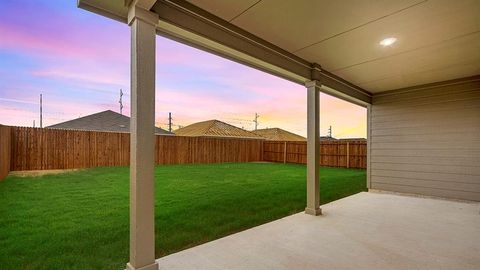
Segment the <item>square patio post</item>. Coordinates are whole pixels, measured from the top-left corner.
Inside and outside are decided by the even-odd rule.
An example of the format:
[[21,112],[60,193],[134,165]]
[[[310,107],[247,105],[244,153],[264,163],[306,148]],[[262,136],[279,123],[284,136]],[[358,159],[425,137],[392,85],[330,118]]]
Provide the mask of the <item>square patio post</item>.
[[317,80],[314,80],[306,82],[307,94],[307,205],[305,211],[306,214],[315,215],[320,215],[321,213],[320,205],[319,182],[319,171],[320,137],[319,104],[319,96],[321,84]]
[[155,52],[156,24],[158,24],[158,15],[155,14],[136,5],[132,5],[129,10],[128,17],[128,23],[131,28],[131,123],[130,129],[131,133],[130,146],[130,260],[127,264],[127,270],[157,270],[158,266],[155,260],[154,195],[154,154],[155,144],[154,125],[155,103]]

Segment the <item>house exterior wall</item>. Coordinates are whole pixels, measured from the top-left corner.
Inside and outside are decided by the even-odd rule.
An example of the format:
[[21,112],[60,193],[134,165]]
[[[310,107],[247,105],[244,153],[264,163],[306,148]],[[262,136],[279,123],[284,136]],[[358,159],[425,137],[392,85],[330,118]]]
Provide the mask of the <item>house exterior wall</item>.
[[470,78],[431,85],[422,86],[374,95],[369,113],[369,144],[370,149],[368,183],[370,189],[409,193],[458,199],[480,201],[480,76]]

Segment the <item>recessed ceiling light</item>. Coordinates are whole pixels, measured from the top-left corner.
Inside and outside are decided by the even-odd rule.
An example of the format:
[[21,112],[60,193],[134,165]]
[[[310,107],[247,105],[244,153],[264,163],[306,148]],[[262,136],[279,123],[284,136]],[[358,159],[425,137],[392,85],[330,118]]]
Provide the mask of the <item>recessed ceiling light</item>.
[[381,41],[380,42],[379,44],[385,47],[390,46],[397,41],[397,39],[393,37],[389,37],[391,38],[386,38]]

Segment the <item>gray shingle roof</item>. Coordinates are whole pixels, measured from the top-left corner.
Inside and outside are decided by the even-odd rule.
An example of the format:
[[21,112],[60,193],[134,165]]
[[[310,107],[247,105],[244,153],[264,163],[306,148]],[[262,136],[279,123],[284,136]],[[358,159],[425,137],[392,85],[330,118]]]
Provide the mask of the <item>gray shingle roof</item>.
[[[110,110],[100,112],[68,121],[49,126],[47,127],[50,128],[77,130],[102,131],[115,132],[121,132],[130,133],[130,117],[114,112]],[[155,134],[164,135],[174,135],[174,134],[163,129],[155,127]]]

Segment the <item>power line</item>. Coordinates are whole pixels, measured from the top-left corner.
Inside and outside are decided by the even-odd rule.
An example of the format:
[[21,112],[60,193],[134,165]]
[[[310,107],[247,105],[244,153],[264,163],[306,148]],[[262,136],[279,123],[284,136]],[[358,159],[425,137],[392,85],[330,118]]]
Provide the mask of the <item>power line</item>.
[[252,125],[254,124],[252,120],[236,120],[225,118],[222,119],[222,120],[229,123],[233,123],[244,124]]
[[240,121],[253,123],[255,121],[253,120],[244,119],[238,118],[228,118],[222,117],[222,119],[232,120],[236,120]]

